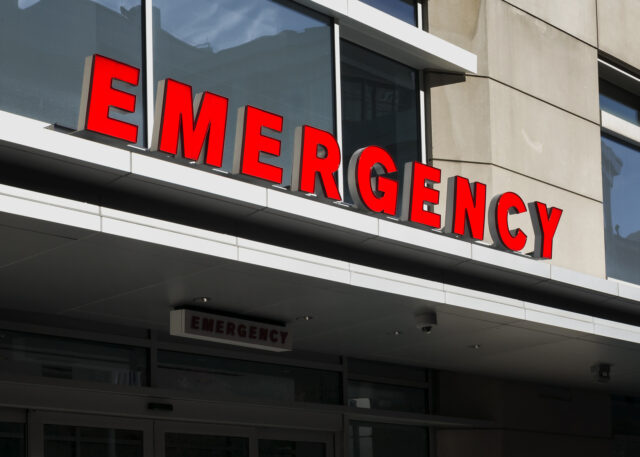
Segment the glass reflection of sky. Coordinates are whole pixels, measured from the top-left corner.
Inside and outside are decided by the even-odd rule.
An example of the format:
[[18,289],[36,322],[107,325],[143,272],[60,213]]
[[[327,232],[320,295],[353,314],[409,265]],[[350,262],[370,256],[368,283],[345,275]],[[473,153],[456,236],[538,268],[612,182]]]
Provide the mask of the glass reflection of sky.
[[360,0],[364,3],[368,4],[410,24],[416,25],[416,11],[415,0]]
[[[120,12],[121,7],[126,10],[130,10],[134,7],[139,6],[141,0],[90,0],[94,3],[96,3],[106,7],[116,12]],[[40,0],[18,0],[18,5],[19,9],[26,9],[40,2]]]
[[[640,243],[640,212],[639,208],[640,192],[640,150],[615,139],[603,136],[602,141],[604,177],[605,186],[604,193],[610,192],[611,226],[614,233],[626,238],[630,235]],[[610,190],[606,188],[607,182],[612,183]],[[619,170],[616,170],[612,164],[620,165]]]
[[[300,32],[310,28],[325,25],[325,23],[290,8],[284,8],[278,2],[270,0],[218,0],[214,2],[210,0],[155,0],[153,5],[159,7],[162,12],[160,19],[162,29],[179,39],[193,46],[202,47],[210,47],[214,52],[235,47],[263,36],[273,36],[285,30]],[[224,16],[225,22],[215,21],[216,27],[210,26],[216,16]],[[199,14],[192,14],[196,10]]]

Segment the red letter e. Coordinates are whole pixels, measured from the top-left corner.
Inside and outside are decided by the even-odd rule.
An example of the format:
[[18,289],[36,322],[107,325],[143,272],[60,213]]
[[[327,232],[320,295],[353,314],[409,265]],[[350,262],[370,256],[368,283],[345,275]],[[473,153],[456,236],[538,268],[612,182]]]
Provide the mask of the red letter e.
[[136,68],[114,60],[96,54],[85,59],[85,70],[83,82],[82,95],[78,125],[78,130],[94,132],[131,143],[137,143],[138,126],[111,118],[109,112],[111,107],[130,113],[135,112],[136,96],[113,88],[113,81],[118,80],[133,86],[138,86],[140,70]]

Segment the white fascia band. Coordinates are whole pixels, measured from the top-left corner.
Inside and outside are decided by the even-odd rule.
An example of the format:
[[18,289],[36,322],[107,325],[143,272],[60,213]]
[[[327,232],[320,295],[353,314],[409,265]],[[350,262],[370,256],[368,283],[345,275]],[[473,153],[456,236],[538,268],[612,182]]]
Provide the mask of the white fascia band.
[[233,179],[223,175],[152,157],[147,155],[105,145],[45,128],[47,124],[0,110],[0,146],[8,147],[14,157],[30,164],[42,157],[48,167],[55,165],[82,174],[95,169],[95,179],[103,179],[117,187],[119,182],[146,181],[157,187],[186,192],[185,199],[193,193],[209,198],[211,202],[222,201],[234,208],[239,217],[271,213],[281,216],[283,224],[303,223],[317,226],[336,234],[345,233],[361,242],[369,240],[384,252],[392,251],[397,254],[420,255],[441,257],[452,267],[473,263],[483,268],[515,274],[541,284],[548,281],[584,292],[599,294],[602,301],[619,298],[640,302],[640,287],[584,274],[519,255],[501,251],[485,246],[361,213],[285,191],[273,189]]
[[640,343],[640,327],[630,325],[565,311],[524,301],[397,273],[338,260],[219,233],[98,206],[92,205],[8,186],[0,186],[0,212],[15,215],[52,222],[140,241],[193,252],[213,257],[255,265],[361,288],[423,300],[444,311],[449,308],[460,308],[515,319],[633,343]]
[[294,0],[299,3],[330,16],[339,22],[341,27],[341,36],[374,51],[385,55],[420,70],[425,69],[435,69],[444,71],[477,73],[477,56],[474,54],[373,7],[358,0]]

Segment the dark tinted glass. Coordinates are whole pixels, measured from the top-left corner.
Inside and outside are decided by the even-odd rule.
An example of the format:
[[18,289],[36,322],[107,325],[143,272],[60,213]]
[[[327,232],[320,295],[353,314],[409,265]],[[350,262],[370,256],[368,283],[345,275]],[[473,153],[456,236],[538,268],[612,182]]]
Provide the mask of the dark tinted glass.
[[390,385],[377,383],[354,381],[349,381],[349,405],[353,407],[364,408],[403,411],[417,413],[426,413],[426,390],[417,388]]
[[165,457],[249,457],[249,439],[240,437],[213,436],[175,433],[167,433],[165,436]]
[[625,90],[613,84],[601,79],[600,82],[600,104],[601,110],[617,116],[629,122],[640,125],[640,97]]
[[271,440],[259,440],[259,457],[325,457],[326,452],[324,443],[305,442],[297,441]]
[[350,441],[351,457],[385,457],[389,456],[416,457],[428,457],[428,429],[423,427],[359,422],[350,422]]
[[640,197],[640,149],[636,148],[613,137],[602,136],[603,189],[606,259],[607,275],[617,279],[640,284],[640,211],[637,210]]
[[612,396],[611,400],[612,408],[612,430],[613,434],[624,435],[634,435],[640,437],[640,397]]
[[140,431],[58,425],[44,425],[44,457],[143,457],[143,433]]
[[[142,18],[140,0],[5,0],[0,2],[0,60],[2,67],[0,74],[0,109],[51,123],[76,129],[78,118],[85,57],[97,53],[140,68],[142,59],[141,32]],[[111,113],[113,117],[136,123],[142,127],[142,85],[135,89],[125,89],[137,95],[136,114]],[[142,141],[142,128],[139,132],[139,140]]]
[[23,457],[25,454],[25,432],[23,424],[13,423],[0,423],[0,456],[5,457]]
[[427,379],[427,370],[423,368],[410,366],[387,363],[358,359],[349,358],[348,363],[348,369],[350,375],[354,374],[391,379],[408,380],[419,382],[425,382]]
[[361,1],[377,8],[412,25],[417,25],[416,16],[416,4],[415,0],[361,0]]
[[336,372],[323,371],[298,367],[262,363],[167,351],[158,351],[159,367],[159,387],[205,392],[214,396],[244,400],[258,400],[285,403],[302,402],[339,404],[341,400],[340,374]]
[[14,332],[0,330],[0,371],[7,374],[17,374],[79,380],[112,384],[141,386],[145,384],[147,377],[146,372],[147,358],[145,349],[117,345],[97,343],[71,339]]
[[390,153],[400,171],[399,175],[401,180],[404,163],[421,159],[418,114],[418,97],[417,74],[415,70],[343,40],[341,46],[341,71],[343,134],[343,159],[345,174],[351,157],[358,149],[373,145],[381,147]]
[[332,68],[332,33],[329,20],[325,17],[288,1],[258,0],[189,0],[185,1],[165,0],[154,0],[154,76],[156,80],[171,78],[192,86],[194,93],[209,91],[229,98],[229,106],[223,165],[223,169],[231,170],[237,114],[239,107],[249,105],[284,116],[283,132],[266,134],[281,141],[281,157],[263,154],[262,161],[283,168],[283,184],[288,185],[290,180],[295,128],[307,124],[333,133],[334,127],[334,114]]

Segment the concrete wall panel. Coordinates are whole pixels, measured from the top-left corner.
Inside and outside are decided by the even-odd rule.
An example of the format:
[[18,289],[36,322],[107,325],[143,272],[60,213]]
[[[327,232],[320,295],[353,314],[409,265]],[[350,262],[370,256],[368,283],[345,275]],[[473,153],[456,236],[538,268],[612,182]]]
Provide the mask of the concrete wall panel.
[[490,112],[491,125],[492,163],[533,178],[602,202],[602,191],[600,137],[600,129],[598,125],[529,96],[502,84],[493,81],[489,84],[491,105]]
[[640,2],[636,0],[597,0],[598,13],[597,17],[598,23],[599,46],[601,50],[635,67],[640,70],[640,42],[637,38],[640,21]]
[[595,47],[597,42],[596,0],[507,0],[507,2],[516,6],[572,35],[573,35]]
[[511,431],[505,431],[503,436],[504,456],[533,457],[538,457],[542,455],[546,457],[563,457],[570,456],[593,457],[613,457],[613,441],[609,438],[596,438],[585,436],[557,435],[537,433],[531,433]]
[[488,76],[533,96],[597,123],[599,118],[597,52],[593,47],[517,8],[502,0],[429,0],[429,31],[478,55],[478,75]]
[[428,0],[427,5],[428,10],[429,32],[477,55],[478,59],[478,74],[486,75],[488,71],[487,46],[486,38],[487,38],[486,4],[485,0]]
[[495,81],[485,78],[467,76],[465,81],[457,83],[453,75],[432,74],[427,76],[427,85],[430,89],[431,111],[431,154],[434,159],[486,163],[490,163],[596,200],[602,201],[600,135],[600,129],[598,125],[562,110]]
[[501,457],[508,455],[504,453],[503,446],[503,432],[500,430],[438,430],[436,435],[437,457]]
[[487,0],[489,75],[495,79],[594,122],[599,122],[598,80],[597,53],[596,49],[510,5],[501,0]]
[[[599,277],[605,278],[604,232],[602,203],[593,200],[492,165],[434,160],[432,164],[442,170],[444,182],[435,187],[441,192],[441,203],[437,210],[444,214],[447,190],[446,178],[457,175],[467,177],[471,182],[480,181],[487,185],[487,200],[509,190],[518,193],[526,202],[541,201],[550,206],[561,208],[564,212],[555,237],[552,264]],[[526,213],[510,216],[510,226],[521,228],[529,237],[523,252],[532,252],[534,245],[534,233],[530,215]],[[485,232],[485,242],[492,243],[487,221]]]
[[451,160],[462,160],[486,163],[490,163],[492,159],[491,131],[490,112],[491,104],[488,78],[467,76],[465,80],[461,82],[459,76],[434,73],[427,75],[427,87],[429,87],[430,107],[431,154],[433,158]]

